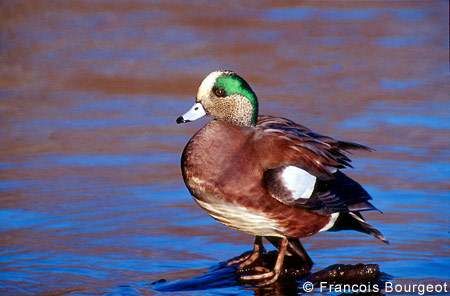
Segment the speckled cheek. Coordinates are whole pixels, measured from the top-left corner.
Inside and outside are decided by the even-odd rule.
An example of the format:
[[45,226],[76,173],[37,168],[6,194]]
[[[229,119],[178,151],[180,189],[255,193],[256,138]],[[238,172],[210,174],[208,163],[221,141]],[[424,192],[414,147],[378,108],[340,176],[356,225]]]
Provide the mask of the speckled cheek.
[[213,107],[214,112],[214,116],[217,118],[223,119],[227,117],[229,115],[229,111],[231,108],[230,103],[223,99],[218,99],[215,103]]
[[205,98],[198,99],[197,102],[201,103],[203,107],[207,113],[207,114],[211,114],[211,110],[213,107],[213,102],[210,97],[203,97]]

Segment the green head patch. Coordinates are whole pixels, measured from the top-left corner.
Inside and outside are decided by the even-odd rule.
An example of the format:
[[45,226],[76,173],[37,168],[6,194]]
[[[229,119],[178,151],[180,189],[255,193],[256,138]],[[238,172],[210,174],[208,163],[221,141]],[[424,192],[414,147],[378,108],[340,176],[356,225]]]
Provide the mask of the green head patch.
[[233,72],[228,72],[228,71],[217,77],[214,85],[213,90],[219,97],[224,97],[234,95],[239,95],[245,97],[251,104],[253,108],[252,120],[252,124],[256,124],[258,113],[258,101],[256,95],[247,82],[242,78],[238,75]]

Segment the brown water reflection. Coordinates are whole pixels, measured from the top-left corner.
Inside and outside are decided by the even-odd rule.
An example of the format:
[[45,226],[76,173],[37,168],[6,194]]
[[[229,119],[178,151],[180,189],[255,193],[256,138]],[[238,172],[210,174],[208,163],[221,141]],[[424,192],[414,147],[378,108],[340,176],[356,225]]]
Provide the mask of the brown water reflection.
[[[362,235],[348,232],[321,234],[305,241],[318,268],[335,263],[379,263],[382,269],[398,278],[446,280],[450,253],[448,248],[449,142],[448,1],[363,1],[245,2],[210,2],[70,1],[9,1],[0,3],[0,247],[0,295],[85,293],[152,294],[149,283],[160,278],[174,279],[188,277],[249,248],[251,238],[218,225],[194,205],[182,183],[179,168],[179,157],[186,140],[205,122],[182,127],[174,125],[175,118],[191,104],[198,84],[205,74],[217,68],[230,68],[247,78],[259,96],[262,113],[286,116],[321,133],[363,143],[375,148],[377,152],[355,156],[355,169],[349,173],[366,186],[385,215],[368,215],[391,241],[391,246],[385,247]],[[209,292],[254,294],[251,289],[231,287]]]

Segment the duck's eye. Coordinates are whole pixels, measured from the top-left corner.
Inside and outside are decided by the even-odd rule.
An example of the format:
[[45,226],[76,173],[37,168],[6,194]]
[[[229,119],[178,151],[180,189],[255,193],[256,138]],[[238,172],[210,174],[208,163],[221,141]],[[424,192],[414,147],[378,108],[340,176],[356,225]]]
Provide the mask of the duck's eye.
[[223,88],[215,87],[213,89],[213,93],[218,97],[225,97],[225,90]]

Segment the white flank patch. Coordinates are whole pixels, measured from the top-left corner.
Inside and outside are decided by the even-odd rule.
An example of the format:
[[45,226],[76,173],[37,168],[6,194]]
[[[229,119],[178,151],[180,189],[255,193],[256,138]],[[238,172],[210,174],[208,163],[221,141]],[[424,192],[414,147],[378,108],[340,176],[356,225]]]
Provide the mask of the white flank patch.
[[282,181],[286,188],[292,193],[292,197],[296,200],[300,198],[305,199],[309,199],[313,192],[316,181],[316,177],[301,169],[295,166],[288,166],[283,170],[282,175]]
[[195,199],[200,206],[208,212],[208,214],[220,222],[232,228],[257,236],[271,236],[284,237],[278,224],[273,220],[269,218],[264,214],[260,212],[252,211],[244,207],[230,203],[208,203]]
[[329,221],[323,228],[319,230],[319,232],[326,231],[332,228],[334,225],[339,216],[340,213],[332,213]]
[[197,99],[201,100],[200,99],[206,96],[209,96],[217,78],[225,72],[221,71],[214,71],[207,75],[201,83],[198,90],[197,95]]

